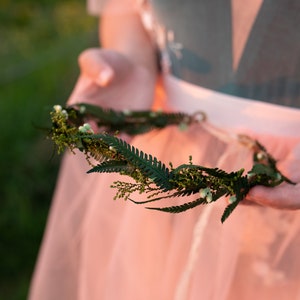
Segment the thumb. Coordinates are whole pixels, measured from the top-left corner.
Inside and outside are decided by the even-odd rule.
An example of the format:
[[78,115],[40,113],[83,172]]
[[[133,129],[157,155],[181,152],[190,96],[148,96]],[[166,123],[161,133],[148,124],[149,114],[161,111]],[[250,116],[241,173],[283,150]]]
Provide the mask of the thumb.
[[114,76],[114,71],[110,65],[106,61],[102,54],[102,50],[99,48],[92,48],[84,51],[79,55],[78,62],[80,67],[81,73],[89,78],[94,81],[98,85],[103,87],[108,85],[112,80]]

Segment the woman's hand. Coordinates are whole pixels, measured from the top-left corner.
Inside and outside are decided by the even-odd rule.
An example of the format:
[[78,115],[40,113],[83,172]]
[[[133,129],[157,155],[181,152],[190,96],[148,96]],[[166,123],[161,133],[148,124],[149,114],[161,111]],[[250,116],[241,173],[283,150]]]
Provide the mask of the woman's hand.
[[72,93],[68,102],[69,105],[83,102],[119,110],[145,110],[150,109],[153,101],[155,82],[156,84],[156,76],[142,65],[137,63],[133,60],[129,60],[126,56],[116,51],[105,49],[93,48],[84,51],[79,57],[80,75],[76,85]]
[[300,209],[300,145],[297,145],[291,153],[285,160],[278,164],[278,168],[282,171],[281,172],[291,180],[297,184],[295,185],[290,184],[286,183],[283,183],[276,187],[272,188],[267,187],[257,186],[250,190],[249,194],[247,196],[247,200],[257,203],[261,205],[267,206],[280,209],[293,210]]
[[274,188],[270,188],[258,186],[253,188],[249,193],[247,197],[247,200],[257,203],[261,205],[280,209],[293,210],[300,209],[300,184],[292,185],[285,183],[281,184],[281,185]]

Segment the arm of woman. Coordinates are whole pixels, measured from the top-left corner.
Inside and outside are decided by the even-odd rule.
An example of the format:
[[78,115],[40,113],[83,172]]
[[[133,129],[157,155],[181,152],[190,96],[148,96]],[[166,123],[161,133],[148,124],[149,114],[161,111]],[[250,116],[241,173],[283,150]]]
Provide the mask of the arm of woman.
[[155,47],[148,33],[143,26],[140,16],[136,10],[130,10],[129,11],[116,13],[107,13],[104,11],[100,19],[100,27],[99,32],[101,48],[94,48],[83,51],[79,56],[80,76],[69,100],[69,104],[84,102],[90,103],[121,110],[123,109],[138,110],[149,109],[152,105],[157,74],[156,55]]
[[121,14],[104,14],[101,19],[99,29],[99,37],[100,43],[105,48],[113,49],[123,54],[129,58],[134,59],[136,63],[145,68],[154,75],[157,73],[156,58],[156,50],[152,40],[142,24],[141,18],[137,11],[131,11]]

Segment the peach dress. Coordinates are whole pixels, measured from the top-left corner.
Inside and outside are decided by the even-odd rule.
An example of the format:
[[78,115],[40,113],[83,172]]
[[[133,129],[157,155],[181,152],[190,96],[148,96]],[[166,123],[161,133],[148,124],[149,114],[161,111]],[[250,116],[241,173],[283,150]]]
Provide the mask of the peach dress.
[[[282,300],[300,299],[300,212],[278,210],[265,207],[240,205],[223,225],[219,220],[226,205],[225,200],[206,206],[201,206],[181,214],[170,214],[148,210],[128,202],[112,200],[115,192],[109,185],[120,177],[114,174],[85,174],[89,167],[82,156],[66,154],[63,161],[44,238],[31,288],[30,299],[99,300],[244,300],[262,299]],[[272,55],[282,63],[288,59],[287,66],[276,67],[283,77],[270,75],[276,71],[260,48],[253,47],[245,58],[249,40],[267,48],[263,37],[256,38],[251,32],[261,21],[263,26],[279,19],[269,18],[269,14],[281,12],[291,12],[288,18],[281,18],[287,22],[284,36],[289,33],[289,27],[297,20],[300,24],[300,7],[296,1],[274,1],[271,8],[269,1],[244,1],[198,1],[192,12],[200,18],[205,5],[206,13],[204,23],[217,16],[215,10],[226,15],[226,6],[234,21],[232,43],[220,49],[219,39],[225,41],[227,36],[216,36],[219,29],[230,30],[223,24],[217,24],[210,34],[216,49],[208,50],[202,55],[199,46],[189,42],[183,31],[171,30],[173,18],[182,19],[191,13],[187,2],[157,0],[150,3],[141,3],[141,14],[148,29],[153,35],[160,49],[163,67],[161,105],[164,109],[191,113],[201,110],[207,113],[207,122],[182,131],[175,126],[136,137],[130,142],[146,153],[151,153],[166,163],[171,161],[174,166],[187,162],[191,154],[195,164],[221,168],[228,171],[251,167],[251,151],[234,140],[235,133],[248,134],[262,142],[277,160],[283,160],[291,158],[300,165],[300,109],[299,74],[299,54],[294,58],[299,41],[289,44],[289,55],[282,57],[279,49],[274,46]],[[215,64],[217,51],[226,56],[228,51],[232,53],[232,59]],[[183,199],[169,199],[165,204],[179,204]],[[195,31],[201,37],[206,34],[207,28]],[[93,13],[98,9],[96,0],[91,5]],[[261,72],[251,68],[251,64],[259,66]],[[267,38],[271,44],[275,33]],[[201,65],[196,71],[193,61]],[[293,77],[286,72],[294,70]],[[267,12],[266,17],[260,16],[262,12]],[[218,23],[218,17],[210,25]],[[259,32],[267,32],[264,26]],[[182,13],[182,18],[176,18]]]

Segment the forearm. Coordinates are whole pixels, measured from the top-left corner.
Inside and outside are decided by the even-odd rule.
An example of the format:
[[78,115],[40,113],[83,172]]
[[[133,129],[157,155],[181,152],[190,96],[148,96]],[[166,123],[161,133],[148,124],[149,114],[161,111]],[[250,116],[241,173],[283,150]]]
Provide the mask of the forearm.
[[136,12],[129,12],[122,14],[102,14],[100,21],[100,42],[102,47],[115,50],[127,56],[128,59],[133,60],[150,72],[150,74],[156,77],[157,69],[156,49],[149,35],[142,24],[140,17]]

